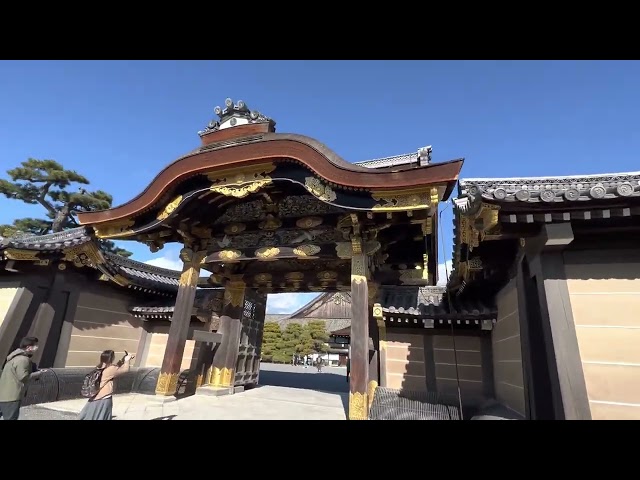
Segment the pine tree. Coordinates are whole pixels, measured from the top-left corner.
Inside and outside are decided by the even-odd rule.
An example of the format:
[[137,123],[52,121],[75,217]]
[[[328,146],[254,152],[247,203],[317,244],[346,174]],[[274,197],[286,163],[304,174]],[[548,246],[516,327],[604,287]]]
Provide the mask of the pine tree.
[[299,323],[289,323],[285,329],[282,336],[283,338],[282,348],[280,348],[280,353],[288,359],[292,358],[295,353],[302,354],[301,348],[303,328]]
[[[75,192],[69,191],[72,184],[89,185],[88,179],[72,170],[67,170],[55,160],[40,160],[29,158],[18,167],[7,171],[12,181],[0,179],[0,193],[10,199],[19,200],[28,204],[39,204],[45,209],[47,219],[24,218],[15,220],[12,225],[0,225],[0,236],[11,236],[21,233],[41,235],[60,232],[66,229],[79,226],[75,218],[76,213],[111,208],[113,197],[102,190],[89,191],[81,187]],[[127,257],[132,253],[118,247],[111,241],[102,241],[105,250]]]
[[263,338],[261,350],[261,356],[262,360],[268,362],[272,361],[274,356],[278,354],[278,344],[282,344],[282,333],[279,325],[275,322],[266,322],[263,329]]
[[327,343],[329,339],[329,335],[326,330],[326,322],[322,320],[314,320],[307,323],[304,328],[303,336],[306,340],[305,348],[310,351],[306,354],[315,353],[326,353],[329,347],[328,347]]

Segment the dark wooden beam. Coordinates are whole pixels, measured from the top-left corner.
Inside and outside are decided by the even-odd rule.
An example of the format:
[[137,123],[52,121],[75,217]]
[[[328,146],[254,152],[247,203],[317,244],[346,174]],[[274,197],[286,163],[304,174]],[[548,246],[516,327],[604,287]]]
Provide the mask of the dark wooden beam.
[[531,209],[527,211],[514,211],[501,213],[500,217],[500,221],[505,224],[531,224],[538,223],[549,224],[555,222],[588,221],[604,219],[625,218],[640,216],[640,206],[613,206],[606,208],[594,206],[590,208],[583,206],[578,208],[567,208],[562,211],[545,211],[539,212]]
[[[438,277],[439,273],[438,269],[439,259],[439,250],[438,233],[439,223],[438,212],[436,211],[431,218],[431,225],[430,232],[428,235],[428,249],[429,260],[428,264],[429,272],[429,283],[432,285],[437,285],[439,279]],[[446,261],[446,258],[442,259]]]
[[410,285],[429,286],[430,284],[428,278],[423,278],[423,269],[408,268],[404,270],[377,270],[373,275],[373,280],[380,284],[389,285]]
[[278,245],[237,249],[218,250],[208,255],[204,261],[205,264],[213,264],[217,263],[224,264],[243,262],[271,262],[279,260],[292,259],[297,259],[305,261],[310,261],[320,259],[337,259],[334,243],[327,245],[316,245],[309,243],[291,247]]
[[196,388],[197,388],[208,382],[211,374],[215,346],[220,344],[222,342],[223,336],[220,332],[216,333],[208,331],[194,330],[193,332],[192,339],[199,343],[198,356],[195,363],[195,372]]
[[352,311],[350,347],[351,354],[350,368],[349,420],[368,420],[368,401],[367,396],[369,376],[369,331],[368,286],[367,275],[368,267],[366,254],[354,252],[352,258],[351,291],[351,307]]
[[205,255],[204,251],[194,251],[188,248],[183,248],[180,255],[183,261],[183,267],[175,306],[172,318],[161,370],[156,388],[156,395],[170,396],[175,395],[185,346],[188,335],[190,322],[194,304],[201,262]]
[[[379,353],[380,347],[380,338],[378,325],[376,319],[373,315],[373,310],[371,304],[368,309],[369,335],[369,339],[371,346],[369,353],[369,380],[368,385],[369,387],[368,394],[372,394],[372,389],[379,385],[380,381],[380,357]],[[373,398],[368,398],[370,404]],[[369,297],[371,301],[371,291]]]
[[222,340],[214,355],[211,376],[208,383],[212,386],[232,389],[234,385],[236,367],[241,330],[241,322],[245,300],[246,284],[239,275],[226,283],[222,311],[220,315],[220,326],[218,332],[222,334]]
[[[29,333],[30,336],[34,336],[40,340],[41,347],[33,356],[34,362],[41,368],[49,368],[54,366],[57,352],[61,340],[62,330],[66,318],[68,324],[68,311],[75,312],[76,305],[78,296],[73,294],[75,289],[66,281],[68,276],[64,271],[56,270],[53,282],[47,296],[39,306]],[[63,347],[68,341],[63,339]]]
[[[525,250],[529,268],[529,276],[535,280],[526,299],[528,313],[527,317],[528,329],[537,326],[531,322],[538,322],[541,331],[537,343],[530,344],[529,356],[541,349],[547,353],[547,365],[555,419],[591,419],[590,406],[584,376],[567,283],[562,250],[573,241],[573,232],[570,223],[544,225],[539,236],[526,242]],[[534,359],[529,359],[530,364]]]
[[76,288],[72,288],[66,306],[62,326],[60,330],[59,340],[57,345],[57,349],[53,363],[53,368],[60,368],[65,367],[72,335],[73,327],[75,320],[76,311],[80,294],[80,289]]
[[219,333],[200,330],[194,330],[192,334],[192,340],[199,342],[210,343],[220,343],[222,340],[222,334]]
[[378,365],[379,363],[378,380],[379,386],[383,387],[387,387],[386,361],[387,363],[387,347],[386,326],[383,317],[383,311],[381,303],[375,303],[372,307],[372,316],[375,322],[376,322],[378,338]]

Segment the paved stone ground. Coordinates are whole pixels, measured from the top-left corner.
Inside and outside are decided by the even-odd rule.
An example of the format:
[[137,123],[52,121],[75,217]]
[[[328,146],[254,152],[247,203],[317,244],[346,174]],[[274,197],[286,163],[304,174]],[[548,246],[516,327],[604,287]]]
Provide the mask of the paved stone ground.
[[70,412],[52,410],[38,405],[32,405],[21,409],[19,420],[72,420],[76,418],[77,414]]
[[346,367],[324,367],[321,373],[317,373],[316,367],[309,367],[305,368],[300,366],[269,364],[261,364],[260,371],[260,384],[265,385],[317,390],[331,392],[337,392],[348,393],[349,387],[346,375]]
[[[114,417],[118,420],[191,420],[202,419],[217,420],[264,419],[283,420],[290,419],[345,420],[348,401],[348,386],[345,367],[326,367],[318,374],[315,368],[284,365],[261,364],[260,387],[230,396],[217,397],[198,395],[166,403],[159,402],[154,396],[137,394],[123,394],[114,397]],[[39,420],[69,420],[74,419],[85,403],[83,398],[26,407],[22,409],[20,419]]]

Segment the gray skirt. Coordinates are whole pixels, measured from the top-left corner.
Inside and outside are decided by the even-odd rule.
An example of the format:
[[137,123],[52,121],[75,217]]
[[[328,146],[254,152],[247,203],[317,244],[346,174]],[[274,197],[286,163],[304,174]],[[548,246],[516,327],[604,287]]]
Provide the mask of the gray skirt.
[[79,414],[78,420],[112,420],[112,410],[113,406],[112,397],[109,397],[93,401],[89,400],[85,405]]

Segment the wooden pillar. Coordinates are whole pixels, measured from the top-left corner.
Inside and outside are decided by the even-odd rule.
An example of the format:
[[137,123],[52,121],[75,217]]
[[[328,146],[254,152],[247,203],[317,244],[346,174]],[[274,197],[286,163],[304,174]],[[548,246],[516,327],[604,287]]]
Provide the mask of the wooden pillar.
[[200,344],[195,368],[196,370],[196,388],[203,386],[210,379],[215,343],[209,342],[199,342]]
[[60,339],[60,335],[71,295],[71,289],[66,284],[64,271],[57,270],[54,275],[54,279],[49,289],[45,298],[39,306],[37,310],[32,324],[27,335],[33,336],[39,339],[40,349],[33,355],[32,360],[39,368],[50,368],[53,366],[58,346]]
[[373,306],[378,297],[379,289],[377,284],[370,282],[368,284],[368,306],[367,310],[368,314],[369,334],[369,377],[367,394],[368,398],[368,407],[370,408],[373,401],[375,390],[380,384],[379,374],[380,370],[379,341],[379,335],[378,326],[373,315]]
[[[202,346],[203,347],[200,353],[202,363],[202,367],[198,370],[198,374],[202,373],[203,377],[201,381],[198,377],[197,382],[199,386],[210,383],[213,373],[213,365],[214,355],[218,344],[207,344]],[[218,325],[220,325],[219,319],[220,320],[216,312],[211,312],[209,332],[213,332],[213,327],[214,319],[218,319]],[[220,326],[218,326],[217,333],[220,333]]]
[[220,331],[223,336],[221,343],[215,351],[211,376],[209,383],[215,387],[224,387],[233,388],[234,383],[241,329],[241,322],[244,306],[244,300],[246,287],[241,275],[235,275],[226,283],[223,301],[223,306],[220,318]]
[[156,395],[170,396],[175,394],[186,341],[188,336],[190,321],[193,309],[200,269],[200,264],[207,251],[195,251],[189,248],[183,248],[180,253],[183,264],[182,273],[179,280],[179,287],[161,369],[156,388]]
[[209,377],[207,383],[212,386],[221,386],[221,383],[223,375],[223,370],[225,363],[226,352],[228,348],[229,336],[231,321],[231,317],[220,315],[218,333],[222,334],[222,340],[214,349],[211,370],[210,368]]
[[350,371],[349,420],[366,420],[368,416],[368,404],[367,393],[369,374],[369,331],[368,324],[369,320],[368,297],[368,260],[366,255],[362,250],[361,239],[354,237],[352,241],[353,254],[351,260],[351,345]]
[[383,317],[382,305],[379,303],[375,303],[372,308],[372,315],[377,325],[378,337],[378,347],[379,369],[379,386],[383,387],[387,387],[386,362],[387,357],[386,344],[386,328]]
[[[526,241],[524,248],[529,265],[530,286],[526,300],[526,327],[521,329],[521,335],[525,348],[523,348],[525,371],[532,376],[526,380],[528,394],[535,393],[533,409],[534,418],[570,420],[591,420],[591,415],[589,402],[567,283],[562,250],[573,241],[573,231],[570,223],[545,224],[539,235]],[[536,362],[536,358],[543,352],[544,360]],[[539,368],[541,363],[546,364],[543,369]]]

